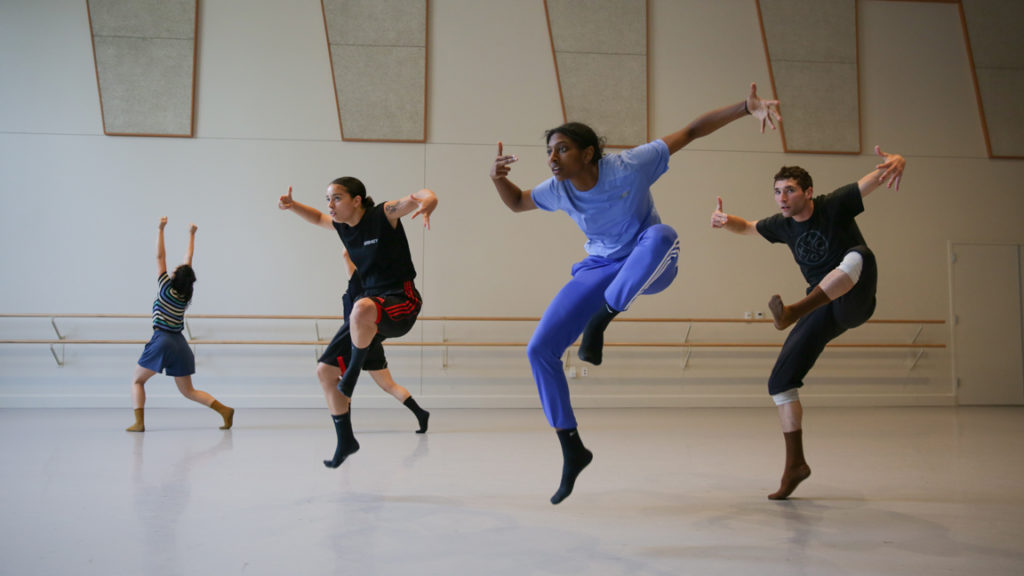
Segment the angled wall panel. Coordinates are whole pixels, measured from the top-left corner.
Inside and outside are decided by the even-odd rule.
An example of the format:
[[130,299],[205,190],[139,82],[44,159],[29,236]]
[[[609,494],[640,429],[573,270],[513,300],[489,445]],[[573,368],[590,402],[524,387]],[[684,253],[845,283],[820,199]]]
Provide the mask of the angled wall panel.
[[786,152],[859,153],[861,149],[857,52],[856,0],[758,0],[758,7],[775,96],[780,100],[785,123],[782,127],[783,144]]
[[166,136],[189,137],[193,135],[197,0],[87,0],[104,131],[108,135]]
[[1024,158],[1024,100],[1020,99],[1024,91],[1024,3],[1019,0],[962,0],[961,8],[974,68],[976,86],[989,156],[1005,158]]
[[326,28],[343,140],[421,142],[426,140],[427,21],[428,0],[322,0]]
[[614,147],[631,147],[648,141],[647,0],[545,0],[565,120],[588,123]]

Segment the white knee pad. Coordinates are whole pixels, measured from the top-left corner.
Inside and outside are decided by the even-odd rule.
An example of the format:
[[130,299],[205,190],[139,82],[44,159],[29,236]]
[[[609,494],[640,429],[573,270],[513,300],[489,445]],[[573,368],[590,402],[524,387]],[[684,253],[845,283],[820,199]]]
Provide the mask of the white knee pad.
[[797,387],[784,392],[770,396],[777,406],[780,406],[789,403],[795,402],[799,400],[799,393]]
[[858,282],[863,266],[863,257],[857,252],[852,251],[847,253],[842,261],[837,268],[844,272],[850,277],[854,284]]

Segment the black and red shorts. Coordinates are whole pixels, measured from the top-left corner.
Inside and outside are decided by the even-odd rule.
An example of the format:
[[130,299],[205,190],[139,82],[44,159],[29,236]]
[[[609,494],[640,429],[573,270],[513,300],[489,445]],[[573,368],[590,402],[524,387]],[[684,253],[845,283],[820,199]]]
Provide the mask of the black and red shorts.
[[375,296],[367,296],[377,307],[377,317],[376,322],[379,334],[384,338],[397,337],[403,336],[410,331],[416,320],[422,306],[422,300],[412,281],[406,281],[401,291],[391,292]]
[[[325,349],[318,361],[333,366],[339,367],[344,374],[351,359],[352,343],[349,324],[347,320],[342,326]],[[362,368],[367,371],[374,371],[386,369],[388,364],[381,342],[382,338],[378,335],[372,342]]]

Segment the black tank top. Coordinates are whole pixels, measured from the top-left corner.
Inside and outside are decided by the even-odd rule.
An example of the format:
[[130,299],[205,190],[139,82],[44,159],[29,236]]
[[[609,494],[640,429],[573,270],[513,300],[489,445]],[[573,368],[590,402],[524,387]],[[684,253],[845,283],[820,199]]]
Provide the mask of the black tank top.
[[386,216],[383,204],[377,204],[366,211],[360,222],[355,226],[334,222],[333,223],[355,266],[362,282],[363,294],[367,296],[375,296],[402,290],[405,282],[413,280],[417,274],[412,262],[408,241],[400,219],[394,229]]

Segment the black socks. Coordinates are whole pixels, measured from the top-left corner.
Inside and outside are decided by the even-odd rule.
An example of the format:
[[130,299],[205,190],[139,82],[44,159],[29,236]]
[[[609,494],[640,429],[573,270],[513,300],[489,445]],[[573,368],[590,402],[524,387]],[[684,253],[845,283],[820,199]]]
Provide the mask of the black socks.
[[332,415],[337,437],[337,446],[335,454],[332,460],[323,460],[324,465],[330,468],[336,468],[341,465],[348,456],[358,451],[360,447],[358,442],[354,437],[351,421],[351,408],[350,411],[340,415]]
[[430,412],[422,409],[411,395],[402,403],[413,412],[417,419],[420,427],[415,433],[422,434],[428,430],[428,421],[430,416]]
[[577,429],[556,430],[561,445],[563,456],[563,468],[560,486],[550,500],[552,504],[558,504],[572,493],[576,479],[581,472],[593,459],[593,453],[584,447],[578,433]]
[[338,385],[339,391],[347,397],[351,398],[362,367],[368,355],[369,345],[365,348],[358,348],[353,344],[349,365],[346,369]]
[[600,365],[602,361],[604,331],[612,320],[619,312],[612,309],[606,302],[591,318],[583,331],[581,343],[578,352],[579,359],[594,365]]

